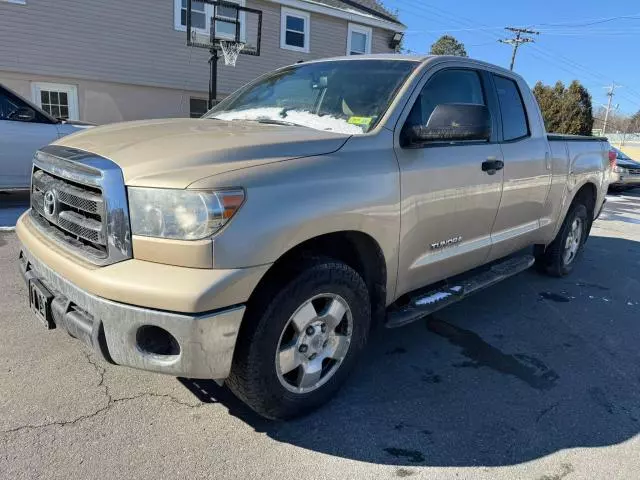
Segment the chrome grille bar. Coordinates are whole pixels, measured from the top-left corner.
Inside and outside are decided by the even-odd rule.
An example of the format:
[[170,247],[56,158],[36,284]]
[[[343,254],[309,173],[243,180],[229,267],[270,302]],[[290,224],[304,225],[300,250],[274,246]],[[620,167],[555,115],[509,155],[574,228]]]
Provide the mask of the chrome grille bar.
[[58,226],[71,233],[85,240],[101,245],[106,246],[106,237],[103,231],[102,223],[93,219],[85,217],[73,211],[62,211],[58,217]]
[[33,173],[33,188],[43,193],[50,189],[56,191],[58,201],[72,207],[97,215],[103,215],[104,211],[104,203],[100,194],[81,188],[69,183],[55,178],[42,170],[38,170]]

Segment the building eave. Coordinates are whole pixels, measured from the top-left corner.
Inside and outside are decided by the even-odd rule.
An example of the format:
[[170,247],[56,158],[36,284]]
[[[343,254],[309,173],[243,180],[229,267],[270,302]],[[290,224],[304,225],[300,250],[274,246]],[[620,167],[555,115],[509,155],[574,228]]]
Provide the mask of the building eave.
[[312,0],[266,0],[274,3],[311,12],[319,13],[330,16],[347,20],[356,23],[396,32],[403,32],[407,29],[403,24],[386,20],[375,15],[345,7],[345,8],[334,7],[319,3]]

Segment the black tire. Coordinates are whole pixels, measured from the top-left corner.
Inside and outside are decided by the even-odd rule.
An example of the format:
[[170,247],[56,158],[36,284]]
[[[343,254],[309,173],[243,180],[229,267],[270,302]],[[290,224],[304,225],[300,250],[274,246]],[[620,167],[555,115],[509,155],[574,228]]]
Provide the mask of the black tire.
[[[226,382],[235,395],[260,415],[272,419],[290,419],[307,413],[327,402],[336,392],[347,377],[367,342],[371,318],[371,309],[368,291],[365,283],[359,274],[346,264],[329,258],[304,259],[297,265],[294,273],[276,290],[265,291],[261,298],[251,304],[246,314],[236,348],[232,370]],[[339,295],[348,304],[352,317],[352,327],[351,340],[346,355],[326,383],[307,393],[294,393],[284,387],[276,371],[276,353],[280,343],[281,336],[294,312],[310,298],[325,293]]]
[[[590,222],[588,216],[588,210],[584,204],[576,202],[571,206],[559,231],[556,237],[550,245],[543,251],[536,254],[536,266],[538,271],[542,272],[555,277],[563,277],[571,273],[577,260],[581,254],[590,230]],[[572,226],[576,219],[580,219],[582,231],[577,253],[571,258],[569,262],[565,261],[565,245]]]

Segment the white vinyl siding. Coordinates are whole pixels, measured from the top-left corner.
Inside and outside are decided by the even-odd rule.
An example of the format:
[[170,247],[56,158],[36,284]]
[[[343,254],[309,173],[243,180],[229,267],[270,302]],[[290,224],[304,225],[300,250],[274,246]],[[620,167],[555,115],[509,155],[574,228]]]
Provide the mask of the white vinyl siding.
[[[113,0],[97,2],[88,2],[81,0],[67,0],[56,2],[56,9],[51,9],[51,0],[27,0],[27,7],[0,2],[0,72],[24,73],[24,79],[36,80],[35,76],[46,77],[46,82],[79,84],[79,92],[84,80],[184,90],[206,94],[209,81],[209,53],[206,49],[186,47],[186,30],[178,31],[174,28],[174,5],[167,1],[149,0]],[[348,29],[348,20],[312,12],[313,25],[309,32],[310,53],[281,49],[281,5],[269,1],[246,0],[246,6],[263,10],[262,46],[261,57],[241,55],[235,68],[229,67],[219,61],[218,92],[223,96],[232,92],[244,84],[273,69],[303,61],[345,55]],[[372,53],[393,53],[387,44],[394,31],[373,27]],[[87,107],[80,93],[82,120]],[[101,48],[87,48],[86,38]],[[144,111],[163,112],[154,106],[147,106]],[[183,109],[188,112],[188,96]],[[113,108],[125,108],[114,103]]]
[[310,13],[283,7],[282,7],[281,12],[281,24],[280,45],[282,49],[290,50],[308,53],[310,50]]
[[371,52],[372,36],[372,28],[349,23],[348,29],[347,46],[347,55],[353,55],[370,54]]

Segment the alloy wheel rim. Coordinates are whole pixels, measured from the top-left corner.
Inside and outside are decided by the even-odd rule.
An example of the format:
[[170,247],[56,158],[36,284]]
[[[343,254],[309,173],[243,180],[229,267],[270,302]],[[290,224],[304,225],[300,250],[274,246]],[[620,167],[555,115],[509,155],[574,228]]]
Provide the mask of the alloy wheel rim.
[[347,302],[339,295],[326,293],[317,295],[305,301],[292,315],[281,333],[275,358],[276,373],[280,382],[287,390],[296,393],[307,393],[317,389],[333,377],[340,367],[349,350],[353,329],[353,317]]
[[583,228],[582,229],[583,224],[581,218],[575,218],[571,225],[570,230],[565,241],[563,260],[565,265],[568,265],[573,262],[576,257],[581,244]]

